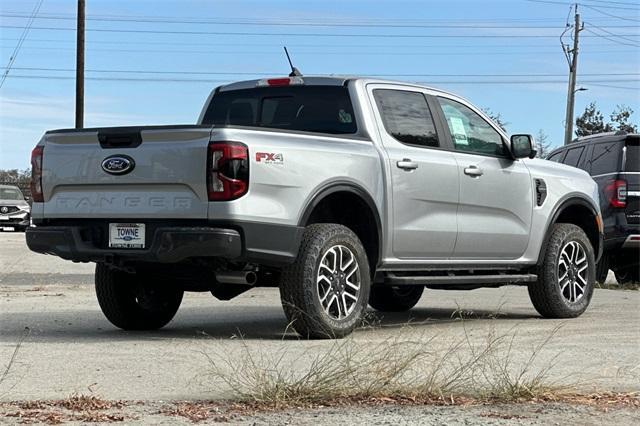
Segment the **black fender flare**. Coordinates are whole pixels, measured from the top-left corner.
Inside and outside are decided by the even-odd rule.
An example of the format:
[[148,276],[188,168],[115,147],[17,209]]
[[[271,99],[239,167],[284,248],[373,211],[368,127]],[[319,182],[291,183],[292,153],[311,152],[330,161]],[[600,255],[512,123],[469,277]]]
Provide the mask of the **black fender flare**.
[[298,226],[305,227],[314,209],[327,197],[338,192],[348,192],[357,196],[363,200],[369,208],[373,214],[378,234],[378,262],[382,259],[384,237],[380,213],[371,195],[362,187],[354,183],[345,181],[338,181],[329,183],[315,191],[313,195],[306,204],[303,209],[298,222]]
[[[595,217],[599,216],[598,211],[588,199],[584,197],[575,195],[569,198],[560,203],[555,207],[550,219],[547,224],[545,232],[545,236],[538,255],[538,266],[541,265],[544,258],[544,253],[551,235],[551,230],[553,226],[557,221],[558,218],[567,208],[578,205],[588,208]],[[599,238],[598,241],[598,247],[595,248],[595,252],[596,262],[598,262],[602,254],[603,246],[603,235],[600,229],[598,229]]]

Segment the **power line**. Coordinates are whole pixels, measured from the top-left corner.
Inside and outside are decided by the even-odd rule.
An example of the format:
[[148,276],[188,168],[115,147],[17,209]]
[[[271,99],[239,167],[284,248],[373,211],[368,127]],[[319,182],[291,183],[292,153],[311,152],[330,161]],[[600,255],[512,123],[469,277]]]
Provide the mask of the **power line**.
[[[463,44],[410,44],[368,44],[339,44],[297,43],[293,44],[287,43],[287,47],[320,47],[343,48],[374,48],[378,50],[385,47],[396,49],[433,48],[449,49],[453,47],[470,47],[475,49],[476,47],[489,48],[504,48],[506,44],[482,44],[480,45],[467,43]],[[273,42],[267,43],[256,43],[218,42],[209,42],[151,41],[114,40],[112,41],[98,40],[88,41],[88,45],[95,44],[120,45],[124,44],[149,45],[184,46],[247,46],[256,47],[261,46],[274,47]],[[55,43],[67,44],[77,42],[74,40],[57,39],[43,38],[32,38],[24,42]],[[512,47],[549,47],[548,43],[540,44],[520,44],[508,43]],[[609,43],[589,43],[589,47],[598,47],[609,46]],[[18,38],[0,38],[0,42],[5,41],[14,41]],[[276,52],[281,52],[279,48]]]
[[[616,42],[616,43],[635,47],[640,47],[640,44],[636,44],[639,42],[623,36],[618,35],[593,24],[587,23],[591,26],[597,29],[602,32],[606,33],[612,37],[617,37],[621,39],[629,42],[630,43],[625,43],[621,41],[619,41],[615,39],[607,38],[609,40]],[[593,34],[596,34],[592,31],[589,31]]]
[[24,41],[41,6],[44,0],[40,0],[35,6],[23,31],[13,52],[10,57],[8,65],[6,68],[5,72],[0,80],[0,88],[2,87],[9,73],[11,68],[15,61]]
[[[155,15],[123,15],[104,14],[100,15],[92,15],[86,19],[120,20],[124,19],[141,20],[148,20],[152,22],[187,23],[197,23],[218,24],[222,23],[237,24],[263,23],[274,24],[295,22],[303,25],[317,23],[317,18],[276,19],[272,18],[263,19],[257,18],[242,18],[226,17],[214,18],[192,17],[161,16]],[[370,18],[366,19],[340,19],[332,18],[332,21],[325,20],[324,24],[331,22],[342,25],[372,24],[373,25],[394,23],[394,25],[408,25],[432,23],[460,23],[468,25],[474,25],[475,23],[484,22],[494,23],[499,22],[542,22],[547,23],[551,20],[555,20],[555,17],[539,18],[519,18],[503,18],[447,19],[436,18],[428,19],[374,19]],[[73,19],[74,14],[56,13],[50,13],[46,14],[40,14],[38,18],[44,18],[48,17],[57,18],[68,18]],[[3,11],[8,16],[20,16],[25,12],[19,11]]]
[[[181,24],[212,25],[235,25],[313,27],[344,27],[367,28],[451,28],[462,29],[467,28],[478,29],[554,29],[563,28],[559,25],[517,25],[465,23],[450,23],[416,24],[407,23],[397,24],[373,23],[351,23],[311,22],[289,21],[276,22],[262,21],[229,21],[219,20],[215,21],[196,19],[146,18],[120,17],[102,17],[96,15],[86,18],[87,21],[110,22],[158,23]],[[47,20],[75,20],[75,18],[70,16],[47,16],[41,15],[36,19]],[[26,18],[28,15],[16,13],[0,13],[0,17],[17,18]],[[624,26],[612,25],[612,27],[619,28],[638,28],[634,25],[628,25]]]
[[[471,51],[437,52],[398,52],[376,51],[377,52],[347,51],[340,52],[336,51],[297,51],[296,49],[295,54],[301,56],[309,55],[356,56],[409,56],[416,57],[421,56],[426,57],[437,56],[511,56],[541,54],[556,54],[557,50],[534,50],[502,51],[498,52],[492,51],[488,52],[475,50]],[[281,55],[280,50],[260,51],[240,51],[234,50],[230,51],[210,50],[164,49],[146,49],[92,48],[90,52],[101,52],[159,54],[182,54],[217,55]],[[75,48],[55,47],[23,47],[23,49],[34,50],[75,52]],[[609,50],[590,50],[589,54],[599,54],[628,53],[628,50]]]
[[612,42],[617,44],[635,47],[640,47],[640,46],[636,44],[626,43],[613,38],[606,35],[600,34],[597,33],[588,28],[585,28],[586,31],[590,33],[608,40]]
[[[536,3],[550,4],[561,5],[570,5],[577,4],[586,7],[590,8],[599,7],[601,6],[594,6],[582,3],[583,2],[567,2],[548,0],[524,0],[526,1]],[[607,8],[612,9],[629,10],[633,10],[637,11],[639,7],[626,7],[609,5]]]
[[636,9],[640,8],[637,3],[633,3],[617,1],[599,0],[581,0],[583,1],[587,1],[590,3],[603,3],[607,5],[620,5],[631,6]]
[[597,83],[591,83],[588,85],[592,86],[608,88],[611,88],[625,90],[640,90],[640,86],[638,87],[621,86]]
[[[86,69],[87,72],[102,73],[122,73],[145,74],[177,74],[182,75],[186,74],[195,75],[254,75],[259,76],[278,75],[282,72],[248,72],[226,71],[200,71],[178,70],[173,71],[159,70],[96,69]],[[431,73],[429,74],[367,74],[373,77],[562,77],[566,74],[534,73],[503,73],[471,74],[467,73],[463,74],[453,74]],[[42,71],[65,72],[74,72],[73,68],[55,68],[33,67],[17,67],[13,69],[24,71]],[[592,77],[613,76],[640,76],[640,71],[633,73],[589,73],[580,75]],[[334,74],[345,75],[356,74],[347,72]]]
[[[532,34],[467,34],[463,35],[459,34],[389,34],[341,33],[275,33],[253,32],[196,31],[160,30],[107,29],[103,29],[93,28],[85,30],[92,32],[127,33],[158,34],[176,34],[199,35],[222,35],[245,36],[274,36],[297,37],[353,37],[376,38],[510,38],[555,38],[555,35]],[[75,31],[75,28],[53,27],[31,27],[34,29],[42,30],[65,31]],[[621,34],[621,36],[630,37],[640,37],[640,34]],[[22,28],[18,26],[4,25],[0,25],[0,28]]]
[[[535,80],[503,81],[503,80],[488,81],[482,80],[434,81],[421,81],[415,82],[421,84],[482,84],[501,85],[524,84],[566,84],[566,80],[543,80],[537,79]],[[199,83],[228,82],[235,81],[230,79],[192,79],[170,78],[146,78],[124,77],[87,77],[88,80],[105,81],[121,81],[144,82],[184,82]],[[70,76],[34,75],[19,75],[12,74],[7,77],[9,78],[40,79],[65,80],[72,80],[75,78]],[[623,78],[619,79],[583,80],[580,82],[584,84],[603,83],[630,82],[640,82],[640,78],[633,79],[631,78]]]
[[624,17],[616,15],[603,11],[601,8],[588,5],[582,5],[587,8],[595,11],[601,14],[611,17],[627,21],[638,22],[640,22],[640,19],[628,18],[630,17]]

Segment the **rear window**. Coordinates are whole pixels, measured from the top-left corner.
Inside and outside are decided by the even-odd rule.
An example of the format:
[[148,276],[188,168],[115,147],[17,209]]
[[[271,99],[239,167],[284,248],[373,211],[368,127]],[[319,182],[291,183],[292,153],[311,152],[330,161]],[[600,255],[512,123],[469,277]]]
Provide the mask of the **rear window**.
[[622,151],[620,142],[612,142],[610,143],[600,143],[594,144],[590,164],[590,174],[594,176],[611,173],[620,172],[621,162],[620,156]]
[[626,149],[626,153],[625,172],[640,172],[640,138],[636,138],[632,139],[630,137],[627,141]]
[[357,127],[348,89],[342,86],[286,86],[284,87],[264,87],[220,92],[215,94],[203,118],[203,124],[245,126],[335,134],[356,134]]

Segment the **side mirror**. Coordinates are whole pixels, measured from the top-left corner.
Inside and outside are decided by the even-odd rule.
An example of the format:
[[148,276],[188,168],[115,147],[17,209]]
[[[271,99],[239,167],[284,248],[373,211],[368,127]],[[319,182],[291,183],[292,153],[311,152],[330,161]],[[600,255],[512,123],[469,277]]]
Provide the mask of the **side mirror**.
[[515,134],[510,137],[511,147],[511,151],[513,155],[516,159],[521,158],[535,158],[536,152],[533,148],[533,137],[528,134]]

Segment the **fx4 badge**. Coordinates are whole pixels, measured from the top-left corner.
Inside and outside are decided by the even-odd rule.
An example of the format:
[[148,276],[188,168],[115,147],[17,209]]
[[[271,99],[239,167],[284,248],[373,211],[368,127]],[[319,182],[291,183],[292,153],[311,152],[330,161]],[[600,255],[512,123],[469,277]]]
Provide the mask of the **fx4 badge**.
[[283,158],[283,154],[279,153],[256,152],[256,162],[260,163],[261,162],[267,164],[283,164],[284,160]]

